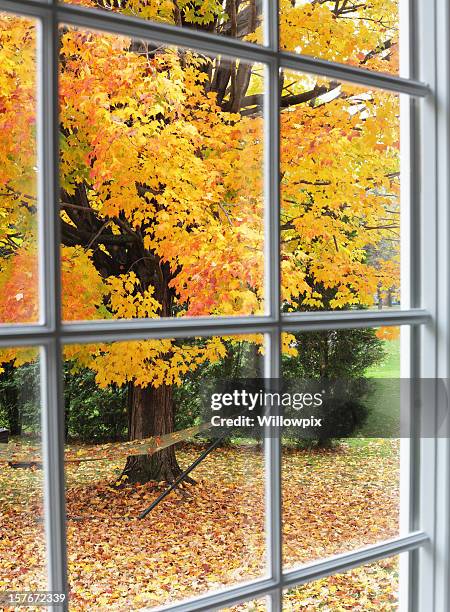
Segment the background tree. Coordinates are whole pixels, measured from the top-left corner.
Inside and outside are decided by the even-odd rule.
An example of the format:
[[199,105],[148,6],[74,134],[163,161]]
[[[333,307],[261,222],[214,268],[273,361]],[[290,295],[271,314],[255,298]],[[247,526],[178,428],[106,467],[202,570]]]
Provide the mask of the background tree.
[[10,435],[15,436],[21,435],[22,431],[22,417],[19,403],[18,390],[14,376],[15,370],[10,362],[4,366],[3,371],[0,375],[0,402],[1,426],[6,427],[9,431]]
[[[370,389],[365,374],[367,369],[383,361],[385,356],[384,343],[375,329],[356,329],[346,330],[342,329],[300,333],[294,335],[292,342],[298,353],[294,356],[284,355],[282,363],[282,375],[287,380],[314,380],[323,381],[326,391],[323,407],[314,415],[318,418],[323,417],[323,427],[315,429],[312,433],[312,439],[320,446],[328,446],[333,439],[351,436],[366,421],[369,411],[365,398]],[[292,429],[287,432],[289,436],[296,438],[299,432]],[[337,391],[333,398],[333,390]]]
[[[111,35],[64,28],[61,32],[60,106],[61,110],[61,201],[63,313],[65,319],[257,314],[263,312],[263,181],[264,87],[262,67]],[[398,193],[398,105],[396,96],[298,74],[285,73],[281,75],[282,171],[283,305],[284,309],[371,306],[379,287],[392,286],[397,275],[396,262],[384,262],[378,246],[398,229],[396,197]],[[25,20],[3,15],[0,58],[8,68],[2,84],[1,110],[0,238],[6,249],[2,258],[0,321],[24,322],[37,319],[36,216],[34,122],[35,87],[33,53],[34,28]],[[132,439],[167,433],[174,428],[173,388],[187,372],[226,356],[226,342],[216,338],[196,344],[164,340],[66,348],[66,358],[94,371],[99,386],[128,385],[131,415],[129,433]],[[382,1],[281,3],[282,47],[378,69],[397,71],[395,3]],[[83,0],[77,3],[125,12],[229,36],[261,40],[261,3],[254,1],[111,2]],[[130,458],[124,471],[132,480],[173,479],[179,472],[173,446],[151,457]],[[19,352],[6,352],[2,360],[20,364],[27,357]],[[288,353],[297,350],[285,342]],[[261,338],[246,339],[261,344]]]
[[6,427],[12,436],[19,436],[25,434],[35,435],[40,433],[41,429],[40,395],[39,384],[39,364],[33,361],[16,368],[10,363],[4,364],[3,371],[0,375],[0,427]]

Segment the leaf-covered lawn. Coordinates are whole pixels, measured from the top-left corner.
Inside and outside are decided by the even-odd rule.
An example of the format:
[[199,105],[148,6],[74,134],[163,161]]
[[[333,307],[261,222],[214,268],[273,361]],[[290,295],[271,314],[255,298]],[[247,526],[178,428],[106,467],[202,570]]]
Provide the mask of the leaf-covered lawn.
[[[262,575],[265,564],[264,518],[264,474],[262,453],[253,447],[217,449],[194,473],[198,483],[181,494],[171,494],[142,522],[136,517],[164,488],[163,484],[153,483],[116,490],[112,485],[123,463],[100,462],[66,465],[69,562],[72,610],[135,610],[198,594]],[[391,440],[367,441],[348,441],[337,450],[320,452],[288,450],[284,453],[284,554],[287,567],[398,535],[398,470],[399,464],[398,443]],[[42,524],[38,519],[41,470],[15,469],[0,464],[0,514],[0,590],[45,588]],[[397,575],[395,560],[389,560],[301,587],[286,593],[285,610],[394,610]],[[180,464],[186,465],[199,454],[199,447],[190,447],[178,452]],[[263,602],[239,605],[234,610],[264,610]]]
[[348,572],[330,577],[287,591],[284,597],[283,612],[295,612],[299,611],[312,612],[318,610],[325,612],[355,611],[360,612],[374,611],[379,612],[393,612],[398,609],[398,558],[394,557],[354,569]]
[[291,566],[300,562],[305,563],[314,559],[364,546],[399,535],[399,467],[398,442],[386,439],[374,442],[355,440],[342,445],[341,449],[316,453],[289,452],[284,454],[284,546],[285,564]]

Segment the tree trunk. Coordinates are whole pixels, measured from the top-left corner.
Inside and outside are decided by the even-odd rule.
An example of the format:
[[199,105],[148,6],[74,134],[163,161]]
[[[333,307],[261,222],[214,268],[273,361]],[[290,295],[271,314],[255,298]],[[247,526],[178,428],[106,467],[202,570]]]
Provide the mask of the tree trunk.
[[[136,440],[162,435],[174,432],[174,415],[172,391],[172,387],[165,385],[155,388],[149,386],[144,388],[130,384],[129,389],[129,440]],[[174,445],[150,455],[129,456],[122,474],[127,476],[127,482],[146,482],[151,480],[160,481],[172,481],[182,473],[176,459]]]
[[14,367],[10,364],[5,364],[2,376],[2,399],[6,409],[9,431],[11,436],[20,436],[22,433],[22,422],[21,413],[19,405],[19,399],[18,388],[14,376]]
[[7,394],[8,396],[7,412],[10,434],[12,436],[22,436],[22,425],[21,418],[20,409],[18,405],[17,390],[13,389],[9,389]]

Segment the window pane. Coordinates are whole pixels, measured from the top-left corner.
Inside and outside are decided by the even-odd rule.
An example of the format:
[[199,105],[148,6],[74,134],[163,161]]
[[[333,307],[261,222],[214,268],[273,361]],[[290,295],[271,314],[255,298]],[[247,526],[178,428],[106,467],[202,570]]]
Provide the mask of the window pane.
[[39,318],[38,280],[37,181],[36,104],[36,22],[0,11],[0,63],[3,67],[0,91],[0,323],[24,323],[37,322]]
[[293,389],[304,393],[319,389],[321,402],[310,408],[302,407],[300,417],[309,419],[310,411],[319,422],[305,429],[296,426],[285,429],[283,436],[283,534],[284,564],[289,567],[369,545],[400,535],[400,474],[407,479],[409,466],[400,458],[400,377],[400,335],[409,331],[396,328],[321,331],[284,334],[283,376]]
[[[236,60],[206,57],[193,51],[179,50],[111,35],[67,29],[62,32],[60,90],[61,114],[61,170],[63,315],[66,320],[201,315],[250,315],[263,312],[263,227],[264,223],[263,164],[263,67]],[[226,75],[231,65],[236,72],[231,84]]]
[[267,598],[262,598],[264,599],[253,600],[232,606],[221,609],[221,612],[265,612],[270,609],[268,606],[268,602]]
[[219,0],[78,0],[59,0],[63,2],[106,11],[112,11],[152,21],[195,30],[212,34],[236,38],[247,41],[260,44],[264,44],[263,11],[265,3],[261,0],[243,0],[227,2]]
[[283,306],[284,312],[359,308],[394,308],[400,305],[400,163],[399,96],[379,90],[371,90],[285,70],[282,74],[281,153],[282,176],[281,189],[282,201],[281,205]]
[[264,521],[265,493],[263,440],[253,435],[242,437],[227,436],[190,474],[196,482],[186,484],[172,492],[141,520],[140,516],[181,472],[218,440],[215,433],[203,426],[201,396],[202,389],[217,379],[233,375],[246,377],[261,375],[261,337],[182,340],[153,340],[90,346],[85,345],[67,346],[65,352],[66,460],[69,574],[72,603],[76,608],[103,609],[110,605],[123,609],[137,609],[165,604],[258,577],[266,573]]
[[47,589],[47,580],[45,538],[43,519],[43,471],[42,467],[39,350],[35,348],[22,348],[0,349],[0,552],[0,594],[6,591],[34,591]]
[[282,50],[299,53],[322,59],[348,64],[367,69],[395,74],[399,74],[399,10],[400,0],[376,0],[356,2],[345,0],[280,0],[280,45]]
[[399,609],[399,557],[397,556],[359,567],[344,573],[335,575],[284,591],[283,606],[283,612],[293,612],[323,610],[350,610],[354,611],[379,610],[395,612]]

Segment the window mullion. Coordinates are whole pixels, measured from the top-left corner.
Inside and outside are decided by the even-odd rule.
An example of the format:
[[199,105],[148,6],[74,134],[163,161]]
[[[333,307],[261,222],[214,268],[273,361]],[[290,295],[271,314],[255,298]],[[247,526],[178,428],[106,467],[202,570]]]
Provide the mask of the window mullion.
[[[59,211],[59,130],[58,107],[58,26],[55,0],[52,12],[43,14],[41,25],[40,48],[40,89],[39,93],[40,107],[40,172],[41,232],[40,237],[42,258],[41,271],[41,282],[44,288],[42,300],[44,322],[51,332],[43,348],[41,379],[43,414],[42,422],[45,490],[45,521],[47,545],[48,587],[50,591],[67,593],[67,567],[65,511],[64,462],[64,407],[62,381],[62,361],[60,336],[61,314]],[[67,609],[67,602],[56,608]]]
[[[271,40],[269,48],[229,37],[219,37],[211,34],[131,17],[112,11],[98,11],[77,5],[61,4],[58,8],[58,17],[60,21],[71,25],[119,33],[131,37],[148,39],[166,44],[195,48],[209,53],[234,55],[253,62],[267,62],[275,60],[288,69],[319,74],[334,79],[338,79],[415,96],[427,96],[429,92],[429,84],[388,74],[376,72],[353,66],[293,53],[281,52],[274,48]],[[267,22],[271,18],[269,13],[274,11],[275,2],[269,2]],[[0,0],[0,4],[16,4],[6,0]],[[28,5],[24,3],[25,10]]]
[[421,531],[416,531],[405,536],[375,544],[359,550],[342,553],[333,557],[312,562],[296,569],[285,572],[283,579],[283,585],[293,587],[293,586],[320,579],[330,575],[345,572],[355,567],[359,567],[372,562],[405,552],[416,550],[417,548],[426,546],[429,542],[429,535]]
[[270,596],[267,599],[267,608],[269,612],[281,612],[283,608],[282,598],[283,596],[283,590],[281,586],[279,588],[272,592]]
[[[265,264],[266,268],[266,301],[269,305],[269,314],[278,325],[280,319],[280,291],[281,287],[280,258],[280,115],[278,50],[279,44],[278,17],[278,1],[271,1],[266,7],[269,46],[274,53],[275,60],[269,63],[268,94],[268,108],[266,114],[267,127],[265,148],[266,152],[266,212],[265,216],[266,236]],[[281,444],[279,434],[268,427],[265,432],[266,464],[266,521],[268,557],[270,576],[280,587],[282,574],[282,494],[281,471]],[[281,327],[277,325],[266,337],[268,341],[265,359],[265,378],[280,380],[281,356]],[[281,612],[281,588],[272,594],[270,605],[272,612]]]
[[[436,377],[448,380],[450,356],[449,343],[449,279],[450,275],[449,258],[449,234],[450,220],[449,211],[450,189],[449,172],[450,156],[449,149],[450,127],[449,116],[450,94],[450,72],[449,53],[450,9],[448,0],[436,0],[436,24],[434,49],[436,69],[435,93],[436,101],[436,211],[437,224],[436,280]],[[435,592],[435,610],[448,610],[450,605],[450,528],[449,524],[450,504],[450,442],[448,416],[445,431],[439,430],[437,434],[435,456],[436,489],[435,508],[435,566],[434,570]]]
[[[420,356],[417,372],[413,375],[423,378],[437,378],[437,339],[441,324],[447,325],[447,315],[439,321],[437,272],[438,260],[438,211],[441,205],[447,206],[447,200],[440,203],[437,196],[437,149],[438,133],[437,116],[441,113],[440,108],[441,104],[435,95],[422,100],[420,106],[420,128],[421,148],[420,171],[421,184],[420,203],[420,253],[421,261],[420,294],[421,306],[426,308],[433,316],[432,323],[420,329]],[[439,609],[435,598],[439,588],[436,580],[437,546],[440,536],[436,529],[438,479],[437,468],[437,439],[421,437],[419,441],[420,451],[420,462],[418,472],[419,495],[414,513],[418,520],[420,528],[430,536],[430,544],[422,549],[414,557],[416,565],[413,569],[417,578],[417,587],[411,598],[413,610]],[[436,7],[441,4],[441,0],[426,3],[416,0],[417,13],[417,61],[416,72],[430,84],[432,91],[436,91],[437,82],[436,77],[437,64],[443,64],[447,61],[443,54],[437,60],[436,29]],[[432,423],[436,424],[437,397],[421,397],[422,419],[427,419],[429,430]],[[443,219],[439,219],[440,226],[444,227]],[[442,280],[447,284],[448,278]]]
[[[107,341],[147,338],[183,337],[222,335],[237,333],[267,333],[280,327],[279,317],[275,316],[192,318],[126,320],[77,322],[62,324],[60,332],[63,343]],[[281,318],[281,327],[287,331],[315,331],[323,329],[349,329],[369,327],[429,324],[432,320],[431,314],[426,309],[412,309],[408,310],[360,310],[337,312],[308,312],[284,314]],[[0,328],[1,333],[0,346],[8,346],[28,343],[34,345],[45,339],[53,338],[56,334],[50,325],[9,325]]]

